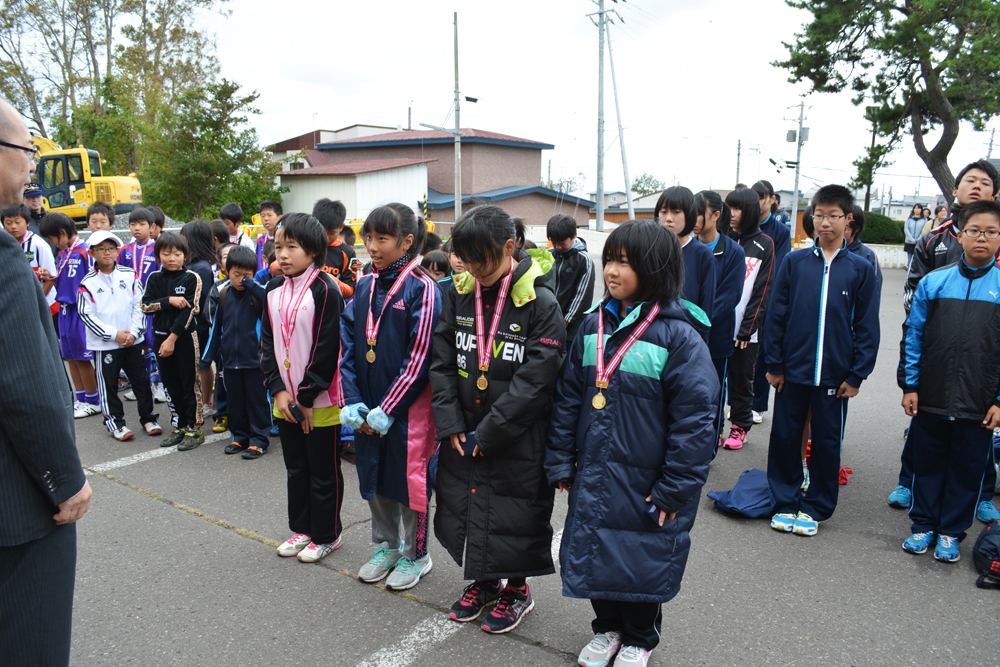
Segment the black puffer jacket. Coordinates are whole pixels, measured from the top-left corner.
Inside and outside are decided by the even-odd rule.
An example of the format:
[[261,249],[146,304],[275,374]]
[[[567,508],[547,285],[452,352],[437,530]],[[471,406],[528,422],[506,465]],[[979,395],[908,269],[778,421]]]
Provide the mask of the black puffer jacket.
[[[474,278],[462,273],[445,292],[442,314],[434,335],[434,358],[429,372],[436,429],[442,441],[437,482],[437,508],[434,520],[435,535],[465,572],[466,580],[533,576],[554,573],[551,555],[553,489],[547,482],[543,468],[552,395],[564,354],[565,327],[560,308],[544,274],[551,268],[551,257],[517,251],[517,264],[492,350],[486,392],[476,389],[477,371]],[[474,431],[482,457],[460,456],[449,444],[449,435]],[[500,284],[483,290],[484,326],[488,332]]]

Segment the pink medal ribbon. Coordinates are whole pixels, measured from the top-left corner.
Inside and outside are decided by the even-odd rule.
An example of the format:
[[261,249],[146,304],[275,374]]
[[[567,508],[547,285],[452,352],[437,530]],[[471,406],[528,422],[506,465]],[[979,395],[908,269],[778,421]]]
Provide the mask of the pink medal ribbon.
[[413,260],[404,267],[386,296],[381,310],[378,319],[373,321],[372,308],[373,298],[376,288],[377,273],[373,278],[369,294],[369,304],[366,323],[366,338],[369,349],[366,355],[367,363],[374,363],[376,357],[375,348],[382,317],[387,307],[401,288],[409,274],[419,265],[419,258]]
[[501,282],[488,339],[484,340],[484,320],[481,284],[477,279],[475,289],[476,311],[477,351],[478,364],[481,374],[476,383],[477,388],[481,391],[485,391],[488,386],[488,380],[486,376],[490,363],[490,356],[507,294],[512,280],[514,263],[511,257],[511,269]]
[[[280,331],[285,348],[286,355],[283,365],[286,370],[290,370],[291,366],[290,357],[290,349],[294,332],[297,322],[297,312],[312,283],[320,272],[314,267],[310,267],[300,278],[303,283],[300,293],[295,300],[294,293],[293,279],[289,277],[282,286],[279,302]],[[290,307],[287,311],[284,307],[286,292],[291,292],[288,301]],[[285,289],[286,285],[289,289]]]
[[57,272],[56,277],[60,276],[62,271],[68,263],[74,251],[78,246],[79,243],[81,243],[79,237],[76,237],[72,245],[68,247],[65,251],[65,255],[64,259],[60,262],[57,268]]
[[606,406],[607,400],[602,391],[608,387],[610,377],[620,364],[624,357],[630,349],[634,345],[656,317],[660,310],[660,304],[654,304],[647,315],[633,331],[612,358],[609,364],[605,368],[604,357],[604,336],[603,313],[599,311],[596,358],[597,373],[596,384],[598,392],[592,400],[592,404],[595,409],[600,410]]

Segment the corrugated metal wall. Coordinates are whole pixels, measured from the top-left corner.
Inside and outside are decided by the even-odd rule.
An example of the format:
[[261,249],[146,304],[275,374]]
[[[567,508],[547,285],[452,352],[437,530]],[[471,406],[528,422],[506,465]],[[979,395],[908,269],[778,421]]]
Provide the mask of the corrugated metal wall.
[[392,202],[400,202],[416,210],[417,202],[422,200],[427,190],[427,164],[422,164],[366,174],[357,175],[357,186],[356,209],[344,202],[348,211],[348,218],[357,218],[364,219],[374,208]]

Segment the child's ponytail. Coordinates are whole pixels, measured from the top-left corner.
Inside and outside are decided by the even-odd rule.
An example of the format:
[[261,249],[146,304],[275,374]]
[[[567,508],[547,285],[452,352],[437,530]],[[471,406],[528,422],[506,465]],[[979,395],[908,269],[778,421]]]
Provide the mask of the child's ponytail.
[[696,207],[699,215],[705,216],[709,210],[713,213],[721,213],[716,225],[717,231],[721,234],[728,235],[730,228],[732,215],[728,205],[723,201],[721,197],[717,192],[707,190],[698,193],[696,196]]

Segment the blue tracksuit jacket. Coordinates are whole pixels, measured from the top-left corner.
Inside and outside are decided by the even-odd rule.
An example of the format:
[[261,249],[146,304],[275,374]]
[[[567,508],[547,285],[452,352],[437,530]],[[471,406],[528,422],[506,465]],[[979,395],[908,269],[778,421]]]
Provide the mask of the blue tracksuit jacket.
[[716,269],[712,252],[702,243],[696,237],[692,236],[682,250],[685,270],[685,277],[683,289],[683,298],[699,307],[711,320],[713,316],[717,286]]
[[776,220],[773,214],[765,222],[760,224],[760,231],[772,239],[774,246],[774,253],[773,272],[776,275],[784,259],[791,250],[791,239],[790,230],[788,226]]
[[711,317],[712,324],[709,336],[709,346],[711,357],[715,359],[728,358],[733,354],[733,333],[735,329],[735,309],[741,299],[746,271],[745,251],[737,242],[725,235],[720,235],[713,251],[715,262],[716,279],[715,286],[715,299]]

